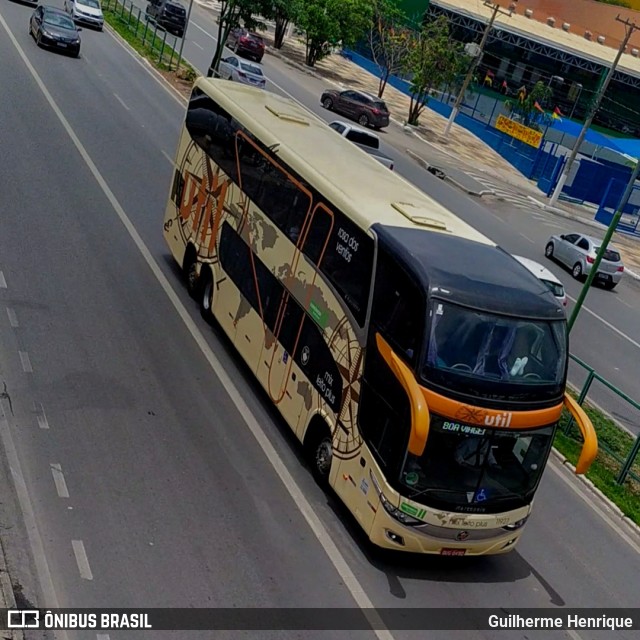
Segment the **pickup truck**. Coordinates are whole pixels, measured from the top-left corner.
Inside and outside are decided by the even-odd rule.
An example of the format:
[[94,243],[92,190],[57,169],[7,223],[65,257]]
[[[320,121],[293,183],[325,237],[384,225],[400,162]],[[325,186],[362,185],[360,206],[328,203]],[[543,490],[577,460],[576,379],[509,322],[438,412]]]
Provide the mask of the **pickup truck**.
[[394,160],[379,150],[380,141],[377,135],[364,129],[352,125],[341,121],[333,121],[328,125],[340,135],[351,141],[392,171],[394,167]]

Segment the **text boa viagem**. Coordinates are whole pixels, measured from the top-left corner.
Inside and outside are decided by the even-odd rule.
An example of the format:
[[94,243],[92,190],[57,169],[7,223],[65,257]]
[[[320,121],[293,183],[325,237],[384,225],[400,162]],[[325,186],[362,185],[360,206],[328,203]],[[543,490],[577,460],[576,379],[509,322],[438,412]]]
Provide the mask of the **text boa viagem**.
[[633,628],[633,619],[629,617],[616,617],[603,615],[595,617],[587,617],[569,614],[563,617],[554,616],[544,617],[527,617],[516,614],[511,614],[504,616],[492,614],[488,617],[489,628],[512,629],[600,629],[616,630]]

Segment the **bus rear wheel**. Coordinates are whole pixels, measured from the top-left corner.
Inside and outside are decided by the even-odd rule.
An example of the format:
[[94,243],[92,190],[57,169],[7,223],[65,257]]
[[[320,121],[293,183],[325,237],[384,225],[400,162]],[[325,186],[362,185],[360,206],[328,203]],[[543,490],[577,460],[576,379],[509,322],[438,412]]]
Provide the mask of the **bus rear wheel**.
[[308,461],[311,467],[312,474],[319,485],[326,487],[329,483],[329,478],[333,457],[332,439],[330,429],[323,420],[319,419],[310,424],[305,440],[304,444]]
[[197,255],[194,248],[191,244],[186,250],[182,269],[186,284],[187,290],[192,298],[198,299],[199,290],[199,276],[197,270]]

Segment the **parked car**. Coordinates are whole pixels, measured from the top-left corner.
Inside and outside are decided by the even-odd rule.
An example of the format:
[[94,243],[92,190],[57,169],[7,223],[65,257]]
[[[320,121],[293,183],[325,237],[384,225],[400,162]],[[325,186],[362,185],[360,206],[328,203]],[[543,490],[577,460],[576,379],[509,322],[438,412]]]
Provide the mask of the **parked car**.
[[[574,278],[582,279],[589,274],[601,245],[601,241],[589,236],[577,233],[571,233],[551,236],[545,248],[545,254],[547,258],[554,259],[570,268]],[[608,289],[613,289],[621,279],[624,271],[624,266],[619,252],[610,245],[605,252],[595,279]]]
[[175,0],[149,0],[146,10],[146,18],[154,20],[157,25],[180,38],[183,37],[186,26],[186,10],[184,6]]
[[225,44],[230,49],[239,55],[251,58],[257,62],[261,62],[265,51],[265,44],[263,39],[259,34],[249,31],[245,28],[239,27],[231,30]]
[[567,297],[562,282],[550,271],[540,264],[530,259],[523,257],[514,255],[513,257],[524,266],[544,284],[545,284],[561,305],[567,306]]
[[76,57],[80,55],[81,38],[78,32],[82,30],[77,27],[71,18],[62,10],[58,8],[44,5],[39,5],[31,16],[28,30],[39,46],[57,49],[68,53]]
[[376,96],[361,91],[351,90],[338,91],[334,90],[325,90],[321,97],[321,103],[324,108],[345,115],[358,122],[362,127],[371,126],[375,128],[381,128],[389,125],[389,112],[385,102]]
[[369,131],[341,121],[333,121],[328,125],[340,135],[351,141],[385,166],[392,170],[394,166],[394,160],[379,150],[380,140],[377,135]]
[[64,5],[64,10],[71,15],[72,19],[78,24],[84,24],[102,31],[104,23],[104,17],[101,7],[100,0],[65,0]]
[[264,88],[266,84],[266,80],[262,68],[259,64],[242,60],[235,56],[229,56],[221,60],[219,67],[219,72],[221,78],[235,81],[260,88]]

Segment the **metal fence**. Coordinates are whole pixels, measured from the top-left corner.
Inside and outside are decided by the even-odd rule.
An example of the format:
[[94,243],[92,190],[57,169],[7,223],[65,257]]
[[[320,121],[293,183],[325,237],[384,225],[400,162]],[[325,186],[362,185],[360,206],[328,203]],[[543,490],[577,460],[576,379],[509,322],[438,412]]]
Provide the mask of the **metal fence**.
[[178,51],[178,38],[170,34],[151,18],[147,16],[144,10],[129,0],[103,0],[102,6],[104,11],[112,14],[122,25],[126,26],[133,36],[140,39],[143,46],[148,47],[151,58],[156,60],[161,65],[166,65],[168,71],[178,67],[179,60]]
[[[613,426],[620,431],[619,438],[614,438],[617,442],[609,441],[598,432],[598,447],[619,464],[621,468],[615,477],[615,482],[620,486],[630,479],[640,483],[640,473],[634,471],[634,464],[637,470],[640,461],[636,462],[640,449],[640,433],[634,437],[627,434],[625,430],[616,424],[613,419],[609,418]],[[640,412],[640,404],[597,373],[593,368],[575,356],[570,355],[571,360],[579,366],[586,374],[586,378],[579,393],[577,401],[581,405],[588,401],[587,397],[594,383],[598,382],[634,409]],[[568,437],[575,430],[574,421],[571,416],[562,429]],[[633,442],[628,453],[622,451],[631,438]]]

